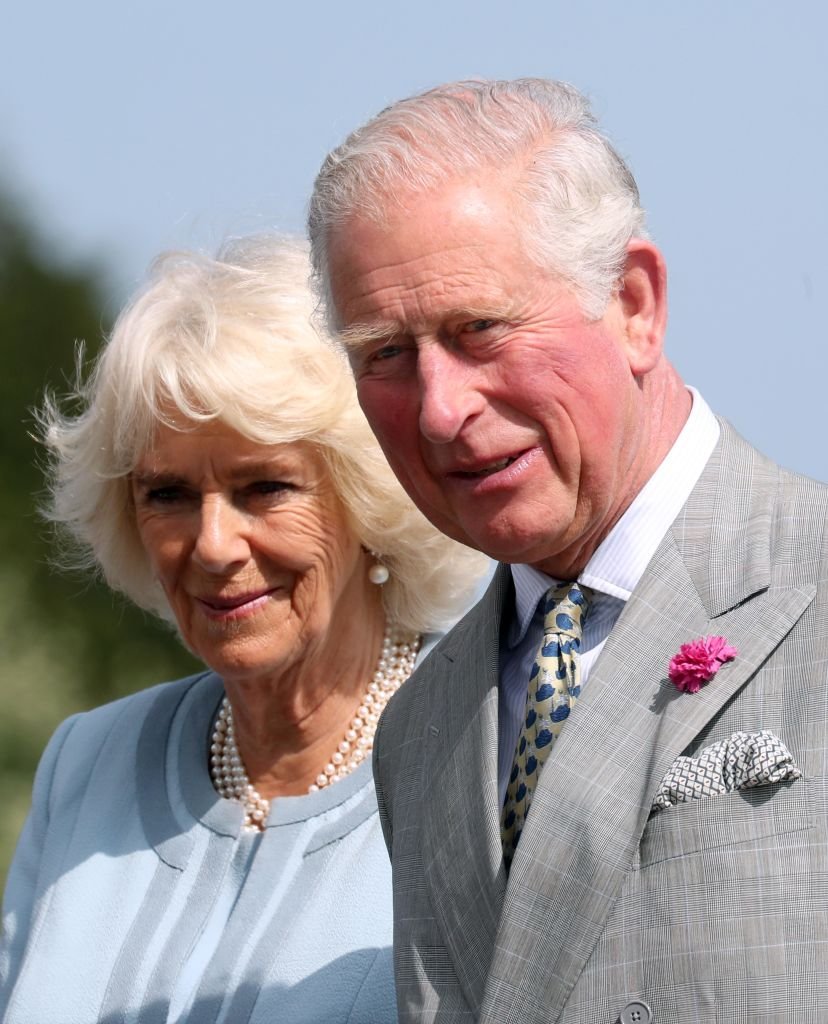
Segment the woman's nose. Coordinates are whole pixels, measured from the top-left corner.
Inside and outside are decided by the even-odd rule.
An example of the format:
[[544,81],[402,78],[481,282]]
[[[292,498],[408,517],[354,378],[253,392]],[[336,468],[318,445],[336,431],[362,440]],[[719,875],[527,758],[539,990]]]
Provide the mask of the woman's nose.
[[200,511],[199,528],[193,551],[193,558],[202,568],[211,573],[221,573],[236,564],[246,562],[250,556],[250,548],[247,536],[248,521],[244,513],[222,495],[208,495],[203,498]]

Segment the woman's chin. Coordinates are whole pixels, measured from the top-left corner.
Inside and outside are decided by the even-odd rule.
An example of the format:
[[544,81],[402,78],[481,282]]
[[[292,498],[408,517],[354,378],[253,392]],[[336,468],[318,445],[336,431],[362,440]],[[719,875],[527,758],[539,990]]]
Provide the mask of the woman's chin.
[[253,678],[278,672],[285,662],[289,649],[295,647],[297,643],[280,642],[280,631],[278,625],[270,623],[267,629],[252,628],[249,618],[228,621],[220,631],[215,629],[199,630],[188,639],[188,646],[204,663],[224,679]]
[[198,655],[205,664],[225,681],[236,682],[252,682],[280,672],[281,668],[281,661],[273,658],[259,658],[231,650],[212,650]]

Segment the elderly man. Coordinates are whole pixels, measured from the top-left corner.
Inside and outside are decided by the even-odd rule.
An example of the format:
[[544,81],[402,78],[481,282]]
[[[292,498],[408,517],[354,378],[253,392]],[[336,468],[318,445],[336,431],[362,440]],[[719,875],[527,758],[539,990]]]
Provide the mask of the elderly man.
[[384,714],[374,748],[378,795],[394,872],[396,975],[402,1021],[607,1022],[817,1021],[828,1011],[828,785],[828,631],[825,488],[776,467],[720,422],[665,358],[666,276],[663,257],[647,236],[635,181],[573,88],[552,81],[522,80],[446,86],[389,107],[328,157],[317,180],[309,217],[316,269],[357,378],[361,403],[399,479],[422,510],[441,530],[503,562],[482,602],[449,634]]

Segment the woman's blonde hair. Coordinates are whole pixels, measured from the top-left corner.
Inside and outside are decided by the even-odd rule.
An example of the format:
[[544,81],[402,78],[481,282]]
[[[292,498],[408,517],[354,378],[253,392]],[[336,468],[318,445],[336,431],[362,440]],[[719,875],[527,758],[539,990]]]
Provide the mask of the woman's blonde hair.
[[47,516],[62,527],[73,542],[71,564],[96,568],[111,587],[166,619],[173,617],[137,532],[129,478],[139,458],[151,445],[157,425],[220,420],[254,442],[274,445],[305,440],[319,450],[360,543],[379,554],[392,575],[382,590],[388,616],[401,626],[419,631],[443,627],[464,610],[486,569],[487,559],[440,534],[412,504],[391,471],[358,405],[346,357],[314,325],[307,249],[303,242],[278,236],[258,235],[228,243],[215,258],[191,252],[171,252],[157,259],[146,284],[123,311],[87,379],[79,369],[77,387],[67,402],[80,404],[68,414],[50,397],[40,412],[41,434],[51,454]]

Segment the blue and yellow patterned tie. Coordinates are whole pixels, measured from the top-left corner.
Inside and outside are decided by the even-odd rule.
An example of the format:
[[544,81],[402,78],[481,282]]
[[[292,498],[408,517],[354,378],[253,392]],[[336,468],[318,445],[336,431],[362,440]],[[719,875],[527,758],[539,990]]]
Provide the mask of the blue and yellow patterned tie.
[[514,762],[507,789],[501,821],[504,856],[507,866],[511,863],[543,765],[580,692],[580,650],[583,625],[587,615],[590,592],[576,583],[568,583],[549,589],[544,598],[544,637],[531,672],[527,693],[525,718],[518,740]]

